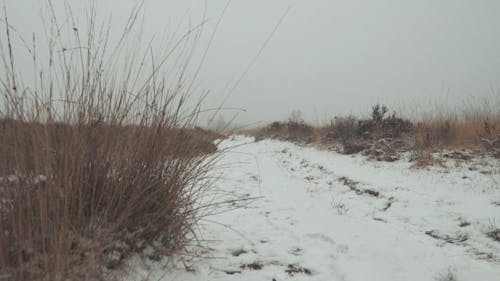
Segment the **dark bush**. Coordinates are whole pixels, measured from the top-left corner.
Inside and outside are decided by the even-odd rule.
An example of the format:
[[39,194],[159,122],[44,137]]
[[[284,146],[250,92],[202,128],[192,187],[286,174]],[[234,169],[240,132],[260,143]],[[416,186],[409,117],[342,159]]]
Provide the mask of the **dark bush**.
[[[376,105],[372,108],[371,119],[363,119],[359,120],[353,116],[343,117],[336,117],[327,128],[323,130],[322,139],[323,143],[333,142],[337,141],[341,144],[343,153],[349,154],[358,153],[371,147],[376,144],[378,140],[385,139],[394,139],[400,137],[402,134],[414,132],[414,126],[411,121],[397,117],[395,112],[391,116],[386,116],[388,109],[386,106]],[[381,149],[375,149],[378,151]]]
[[286,122],[274,122],[266,127],[259,130],[256,134],[256,140],[261,140],[266,138],[277,139],[295,142],[295,143],[304,144],[312,143],[314,140],[314,128],[306,123],[302,123],[291,121]]

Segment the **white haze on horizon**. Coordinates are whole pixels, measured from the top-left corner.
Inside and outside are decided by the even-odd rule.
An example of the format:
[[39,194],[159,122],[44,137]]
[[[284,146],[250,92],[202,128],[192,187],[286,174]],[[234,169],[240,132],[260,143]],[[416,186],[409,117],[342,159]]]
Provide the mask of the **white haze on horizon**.
[[[233,0],[223,17],[197,81],[201,88],[211,90],[205,106],[209,108],[220,104],[231,87],[244,72],[284,13],[289,9],[288,13],[255,63],[227,99],[225,107],[245,108],[246,112],[223,110],[225,119],[231,119],[234,113],[239,113],[236,123],[245,124],[286,119],[294,109],[301,110],[308,121],[324,121],[336,115],[366,113],[374,103],[384,103],[409,115],[414,111],[422,111],[430,104],[446,110],[487,101],[500,102],[500,13],[500,1],[490,0],[415,0],[411,1],[389,0]],[[178,25],[196,24],[201,21],[205,3],[207,3],[207,20],[198,55],[203,52],[227,1],[223,0],[144,0],[142,29],[144,41],[153,36],[160,38]],[[40,31],[40,14],[45,0],[5,0],[11,24],[24,36],[30,38],[31,31]],[[112,25],[120,27],[138,2],[134,0],[109,0],[98,2],[99,15],[105,18],[112,14]],[[76,0],[68,0],[77,15],[84,18],[86,5]],[[57,8],[62,2],[52,1]]]

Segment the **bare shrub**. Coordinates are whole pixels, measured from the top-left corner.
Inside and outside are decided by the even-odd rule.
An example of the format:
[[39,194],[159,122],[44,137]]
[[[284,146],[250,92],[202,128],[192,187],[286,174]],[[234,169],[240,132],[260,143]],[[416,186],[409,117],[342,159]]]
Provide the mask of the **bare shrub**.
[[[190,86],[184,75],[192,51],[189,46],[197,40],[199,29],[195,27],[176,40],[165,56],[156,57],[149,48],[146,54],[120,52],[126,48],[138,13],[133,13],[117,47],[109,51],[108,40],[109,26],[96,24],[94,10],[90,10],[86,35],[81,35],[81,28],[71,23],[58,23],[56,14],[51,14],[51,25],[48,29],[54,31],[70,30],[70,39],[65,40],[60,33],[50,34],[48,50],[49,64],[44,64],[35,47],[27,49],[38,72],[31,84],[22,84],[25,73],[16,71],[12,29],[6,13],[3,21],[6,32],[2,34],[0,47],[4,55],[1,68],[7,70],[1,76],[0,146],[0,275],[2,280],[107,280],[117,275],[112,269],[119,268],[127,257],[148,250],[161,257],[169,256],[183,249],[193,239],[192,232],[204,209],[199,200],[209,184],[208,172],[217,158],[210,155],[216,149],[213,143],[215,136],[194,127],[198,108],[186,109]],[[183,61],[176,78],[171,81],[162,76],[162,69],[168,60]],[[81,48],[71,48],[73,42],[79,42]]]
[[395,138],[400,136],[404,133],[412,133],[414,129],[413,123],[411,121],[397,117],[396,112],[394,112],[390,115],[386,116],[388,109],[385,105],[380,105],[378,104],[372,107],[371,118],[372,119],[360,120],[358,126],[358,136],[368,139]]
[[367,155],[374,156],[377,160],[386,161],[393,161],[398,158],[396,155],[398,151],[405,144],[394,139],[399,138],[404,138],[406,134],[411,134],[414,129],[413,124],[408,120],[397,117],[395,112],[391,116],[386,116],[388,109],[386,106],[376,105],[372,108],[371,119],[358,119],[354,116],[342,117],[336,117],[331,121],[329,126],[323,129],[322,143],[337,141],[342,145],[342,152],[346,154],[353,154],[361,152]]
[[336,117],[330,122],[330,126],[328,127],[325,135],[323,141],[327,142],[337,139],[341,140],[343,143],[351,140],[355,138],[358,130],[358,120],[352,116],[346,117]]
[[313,142],[315,137],[315,132],[313,127],[303,122],[299,123],[294,121],[290,121],[286,122],[274,122],[267,126],[256,131],[255,134],[257,140],[261,140],[267,138],[278,139],[283,140],[290,141],[301,144],[308,144]]

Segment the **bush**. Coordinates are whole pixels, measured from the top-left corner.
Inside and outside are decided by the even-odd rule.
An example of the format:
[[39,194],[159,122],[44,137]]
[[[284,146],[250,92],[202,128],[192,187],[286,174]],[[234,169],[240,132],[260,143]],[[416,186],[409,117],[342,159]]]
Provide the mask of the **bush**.
[[335,117],[334,121],[332,121],[330,126],[325,136],[324,141],[340,140],[343,143],[347,143],[353,141],[357,137],[358,127],[358,120],[352,116],[347,117]]
[[[354,154],[368,149],[371,151],[378,151],[375,153],[380,155],[380,147],[391,147],[391,154],[394,154],[394,150],[393,145],[384,144],[380,146],[380,140],[387,139],[393,140],[400,137],[404,134],[411,134],[414,130],[414,126],[411,121],[397,117],[395,112],[389,116],[385,116],[389,109],[385,106],[376,105],[372,108],[371,119],[358,119],[353,116],[343,117],[336,117],[324,131],[321,142],[326,143],[334,141],[339,141],[342,146],[342,152],[346,154]],[[377,154],[377,158],[384,159],[394,159],[394,156],[380,158]],[[398,141],[397,146],[398,149],[401,145]]]
[[261,140],[267,138],[278,139],[288,141],[290,141],[301,144],[308,144],[314,142],[314,128],[307,124],[303,123],[299,123],[292,121],[286,122],[274,122],[269,125],[268,126],[258,130],[255,134],[256,136],[256,140]]
[[385,105],[381,106],[378,104],[372,107],[372,119],[361,120],[359,121],[358,130],[358,136],[368,139],[395,138],[399,137],[404,133],[410,133],[414,131],[414,126],[412,122],[408,120],[397,117],[394,111],[392,115],[386,116],[388,109]]
[[313,142],[315,138],[315,131],[313,127],[305,123],[300,110],[293,110],[289,118],[286,122],[274,122],[263,128],[258,129],[252,132],[255,136],[257,140],[261,140],[266,138],[277,139],[288,141],[290,141],[301,144],[308,144]]
[[[215,136],[194,127],[197,109],[185,110],[188,87],[182,70],[172,84],[158,74],[167,57],[161,58],[147,71],[142,66],[146,61],[135,63],[133,58],[124,70],[118,65],[131,58],[109,53],[101,43],[106,41],[105,27],[90,25],[86,41],[75,31],[73,40],[85,43],[85,48],[71,50],[61,38],[50,38],[49,55],[54,60],[47,66],[40,61],[34,49],[30,52],[40,73],[32,84],[20,84],[22,73],[16,72],[10,25],[5,15],[6,33],[1,37],[2,50],[10,50],[1,67],[6,70],[2,78],[0,120],[0,247],[0,280],[101,280],[116,277],[116,270],[128,256],[138,253],[147,253],[160,257],[169,256],[183,249],[191,241],[193,231],[204,207],[200,205],[199,198],[209,185],[207,175],[217,158],[209,154],[215,151],[213,143]],[[189,32],[178,40],[186,47],[196,35]],[[184,58],[186,50],[181,50],[179,56]],[[58,25],[54,14],[52,24]],[[63,50],[56,57],[55,50]],[[95,18],[90,18],[88,22],[95,23]]]

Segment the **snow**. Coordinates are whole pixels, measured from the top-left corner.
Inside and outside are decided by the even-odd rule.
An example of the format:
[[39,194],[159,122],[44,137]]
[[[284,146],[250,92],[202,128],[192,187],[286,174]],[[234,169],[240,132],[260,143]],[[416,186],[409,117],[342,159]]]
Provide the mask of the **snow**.
[[257,197],[256,199],[238,209],[209,217],[200,224],[200,238],[204,247],[198,258],[185,258],[166,264],[138,259],[132,261],[133,271],[125,280],[140,280],[146,276],[151,280],[205,281],[210,280],[368,280],[374,281],[401,280],[500,280],[500,243],[487,236],[487,232],[499,227],[500,217],[500,163],[493,159],[481,159],[462,163],[449,160],[444,167],[433,167],[426,169],[413,169],[408,161],[403,160],[391,163],[371,161],[362,156],[350,156],[273,140],[255,141],[251,137],[235,136],[222,142],[219,148],[227,150],[220,162],[219,179],[216,183],[219,193],[234,198]]

